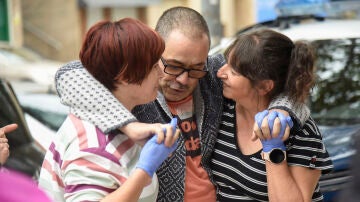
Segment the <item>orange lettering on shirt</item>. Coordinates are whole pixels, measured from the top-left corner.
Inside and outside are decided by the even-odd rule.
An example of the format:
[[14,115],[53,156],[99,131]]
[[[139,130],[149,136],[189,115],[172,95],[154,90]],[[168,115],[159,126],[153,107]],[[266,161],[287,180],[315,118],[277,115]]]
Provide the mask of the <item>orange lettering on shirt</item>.
[[185,142],[185,146],[187,151],[192,151],[196,150],[200,148],[200,139],[198,138],[194,139],[193,137],[189,137],[191,138]]
[[193,121],[191,121],[191,123],[188,121],[183,121],[181,124],[181,130],[186,133],[190,132],[192,129],[192,131],[196,130],[197,127],[195,122]]

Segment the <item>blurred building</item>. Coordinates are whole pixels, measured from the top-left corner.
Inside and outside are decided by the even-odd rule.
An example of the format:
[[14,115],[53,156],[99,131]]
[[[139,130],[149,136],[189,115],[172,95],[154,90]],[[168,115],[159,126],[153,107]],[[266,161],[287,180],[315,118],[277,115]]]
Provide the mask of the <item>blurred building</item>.
[[78,6],[76,0],[21,0],[21,7],[23,23],[24,42],[24,46],[34,50],[43,56],[50,59],[62,61],[67,61],[78,57],[79,48],[81,43],[81,30],[79,29],[81,25]]
[[17,46],[25,46],[37,52],[47,58],[66,62],[78,58],[78,53],[81,45],[82,39],[88,28],[96,22],[103,19],[116,20],[125,17],[129,17],[136,18],[146,23],[151,27],[155,27],[156,22],[164,10],[174,6],[185,6],[193,8],[203,14],[208,22],[211,31],[212,39],[212,44],[216,45],[223,36],[231,36],[239,29],[248,25],[255,23],[257,19],[256,2],[262,0],[228,0],[224,1],[216,0],[49,0],[0,0],[0,45]]
[[[303,7],[310,11],[317,9],[325,9],[327,13],[338,13],[347,9],[354,12],[344,12],[345,15],[355,15],[360,16],[360,0],[255,0],[141,0],[23,0],[0,0],[0,46],[25,46],[39,53],[47,58],[66,62],[78,58],[78,53],[81,45],[82,39],[88,28],[96,22],[103,19],[115,20],[126,17],[136,18],[148,24],[149,26],[154,27],[158,19],[164,10],[174,6],[185,6],[193,8],[203,14],[209,25],[212,38],[212,45],[216,45],[222,37],[232,36],[238,30],[256,22],[269,20],[276,17],[280,13],[285,14],[301,14],[298,8]],[[336,4],[333,8],[329,8],[329,3]],[[315,4],[312,3],[317,3],[313,9],[307,7]]]
[[0,47],[10,45],[16,47],[22,46],[23,42],[22,24],[21,9],[21,0],[15,0],[11,1],[5,0],[0,0]]
[[82,39],[88,28],[96,22],[103,19],[115,20],[126,17],[130,17],[139,19],[152,27],[155,27],[156,22],[164,10],[174,6],[185,6],[193,8],[203,14],[209,25],[212,38],[212,45],[218,44],[222,37],[232,36],[238,30],[256,22],[268,20],[274,18],[280,13],[283,15],[298,15],[303,14],[308,11],[321,13],[336,14],[345,10],[344,15],[351,15],[360,16],[359,12],[360,0],[354,0],[343,1],[319,0],[228,0],[224,1],[216,0],[50,0],[0,0],[0,46],[6,45],[13,46],[25,46],[36,51],[47,58],[66,62],[78,58],[78,53],[81,45]]

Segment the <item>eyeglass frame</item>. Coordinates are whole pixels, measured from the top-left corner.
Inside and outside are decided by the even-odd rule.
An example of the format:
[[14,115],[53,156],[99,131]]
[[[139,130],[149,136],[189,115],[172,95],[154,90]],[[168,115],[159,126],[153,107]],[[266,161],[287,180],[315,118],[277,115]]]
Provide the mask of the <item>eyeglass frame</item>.
[[[169,75],[175,76],[177,77],[181,75],[185,72],[189,73],[188,74],[188,77],[197,79],[201,79],[201,78],[205,77],[208,72],[208,70],[206,70],[207,65],[208,61],[208,58],[207,60],[203,70],[195,69],[189,68],[191,69],[187,69],[179,66],[169,65],[163,57],[161,55],[160,59],[164,67],[164,73],[168,74]],[[166,72],[166,68],[169,67],[171,67],[176,69],[180,69],[182,70],[179,74],[175,74]],[[202,72],[206,73],[201,77],[197,78],[198,77],[192,77],[190,74],[191,71]]]

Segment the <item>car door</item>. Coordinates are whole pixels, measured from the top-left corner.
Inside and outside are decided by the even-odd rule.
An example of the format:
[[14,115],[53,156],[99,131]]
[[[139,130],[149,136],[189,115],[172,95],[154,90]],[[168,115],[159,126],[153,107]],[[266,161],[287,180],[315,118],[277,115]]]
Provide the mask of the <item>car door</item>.
[[32,177],[37,180],[44,156],[45,151],[34,141],[30,133],[22,111],[18,101],[12,88],[9,82],[5,81],[7,80],[0,79],[0,128],[8,124],[14,123],[18,124],[18,128],[14,131],[6,135],[9,141],[10,151],[10,155],[4,167],[22,172],[23,173]]

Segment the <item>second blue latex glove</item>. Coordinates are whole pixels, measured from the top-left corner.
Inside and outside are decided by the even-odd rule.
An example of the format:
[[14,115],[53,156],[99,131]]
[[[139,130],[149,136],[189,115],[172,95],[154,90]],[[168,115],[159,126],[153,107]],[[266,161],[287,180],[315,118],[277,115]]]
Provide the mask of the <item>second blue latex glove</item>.
[[268,115],[268,121],[270,132],[271,134],[273,127],[275,118],[278,117],[280,121],[281,125],[280,133],[276,138],[272,138],[268,140],[265,139],[261,140],[261,142],[263,146],[263,150],[264,152],[268,152],[272,150],[274,148],[278,148],[283,150],[287,150],[283,142],[282,138],[284,135],[286,128],[288,124],[290,128],[293,126],[293,122],[289,116],[285,117],[283,114],[276,111],[272,111],[269,115],[269,110],[265,110],[261,112],[260,112],[255,116],[255,120],[258,125],[259,128],[261,128],[261,124],[264,118]]
[[[151,178],[158,168],[169,155],[176,149],[178,144],[177,141],[170,147],[166,147],[163,143],[157,143],[157,135],[154,135],[151,139],[147,141],[142,150],[140,156],[139,160],[136,167],[142,169],[149,174]],[[170,124],[171,124],[173,132],[172,136],[175,133],[177,124],[177,119],[173,118]]]

